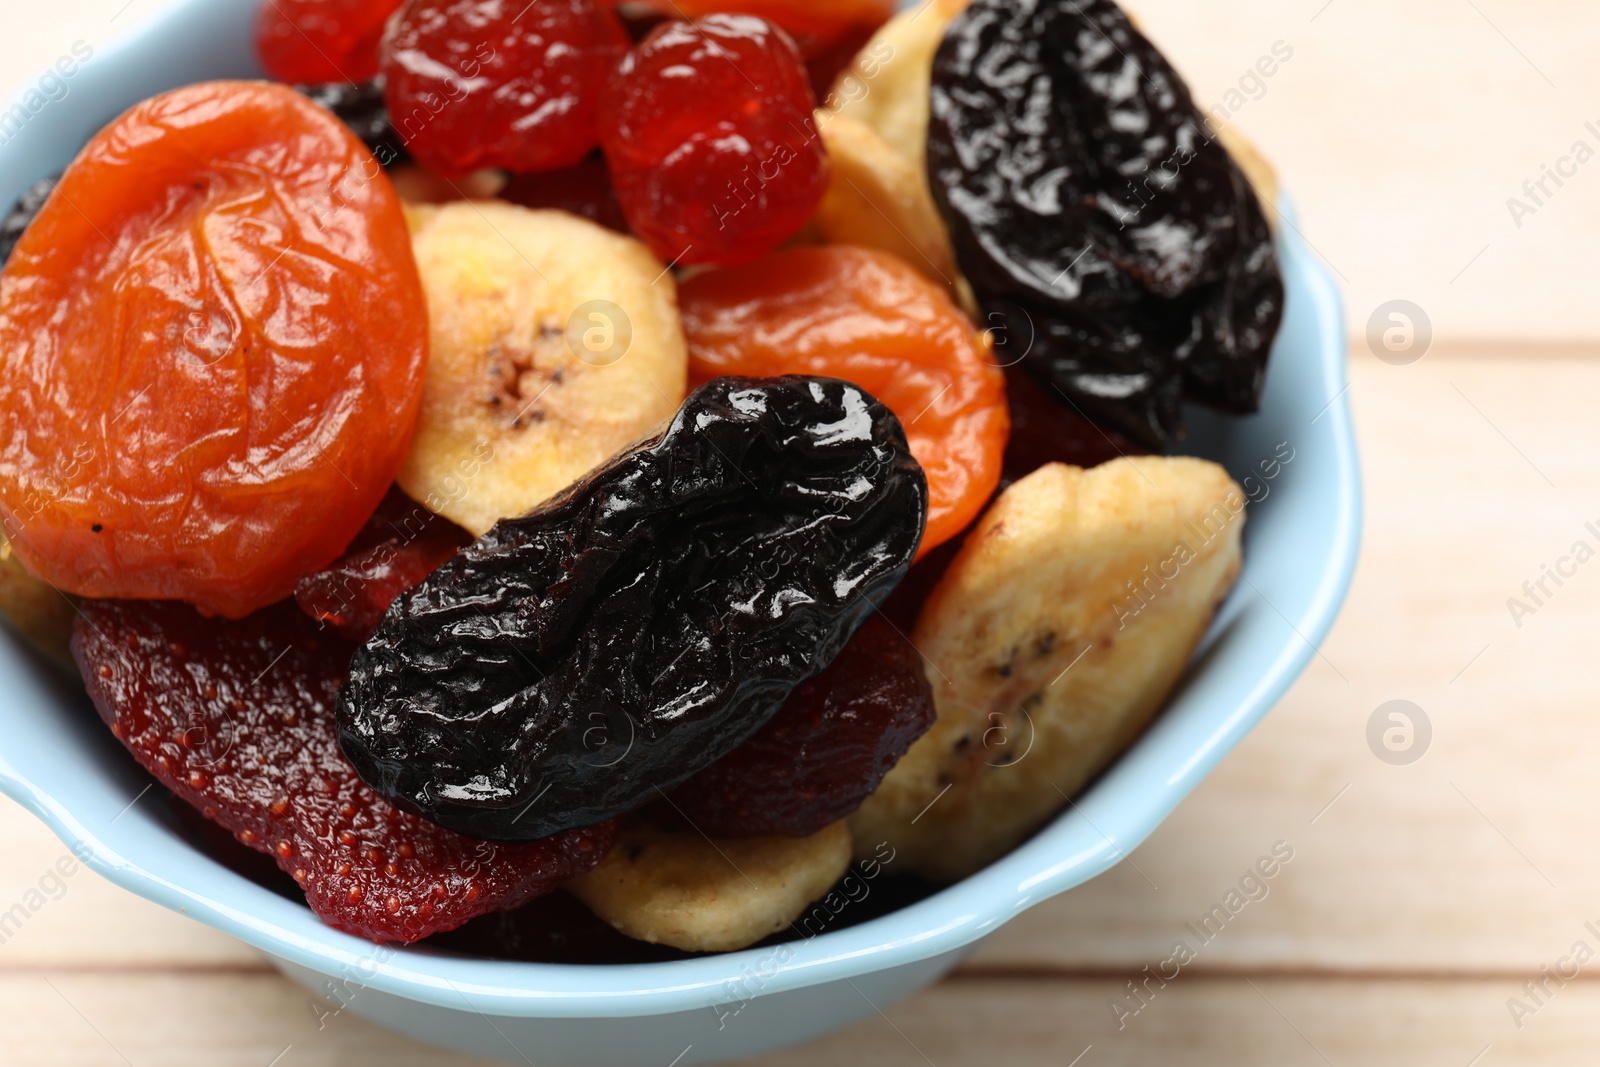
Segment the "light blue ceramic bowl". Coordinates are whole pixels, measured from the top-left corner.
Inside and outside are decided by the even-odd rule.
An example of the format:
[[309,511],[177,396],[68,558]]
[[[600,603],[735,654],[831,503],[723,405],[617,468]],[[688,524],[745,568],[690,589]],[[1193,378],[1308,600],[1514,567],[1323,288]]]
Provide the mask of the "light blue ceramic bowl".
[[[1337,290],[1298,236],[1290,220],[1279,241],[1289,300],[1261,415],[1236,420],[1192,410],[1192,452],[1224,463],[1242,483],[1285,444],[1295,456],[1250,511],[1243,579],[1215,622],[1169,707],[1147,733],[1062,816],[1025,845],[972,878],[888,916],[790,945],[672,963],[606,966],[535,965],[464,958],[425,949],[381,949],[322,925],[305,907],[253,884],[193,848],[161,803],[130,804],[147,781],[95,716],[79,689],[42,664],[7,633],[0,634],[0,788],[38,815],[109,880],[257,946],[294,979],[362,1016],[443,1046],[524,1062],[579,1065],[690,1065],[753,1055],[838,1029],[931,983],[1010,917],[1107,870],[1141,842],[1268,711],[1307,663],[1335,617],[1352,575],[1360,523],[1359,474],[1347,399],[1344,332]],[[60,168],[101,124],[141,98],[182,83],[257,72],[248,44],[252,4],[237,0],[181,0],[114,47],[102,48],[10,137],[0,131],[0,203],[7,203],[35,178]]]

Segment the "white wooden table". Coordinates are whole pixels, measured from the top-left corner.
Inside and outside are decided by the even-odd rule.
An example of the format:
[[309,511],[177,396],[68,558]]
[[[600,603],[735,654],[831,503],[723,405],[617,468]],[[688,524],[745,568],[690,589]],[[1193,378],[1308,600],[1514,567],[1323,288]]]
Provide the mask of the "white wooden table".
[[[1222,102],[1256,60],[1282,40],[1294,53],[1234,116],[1277,162],[1300,207],[1300,227],[1341,278],[1348,300],[1354,404],[1365,464],[1367,511],[1363,558],[1346,611],[1320,655],[1277,710],[1125,865],[1017,919],[939,987],[824,1042],[770,1058],[770,1064],[1200,1064],[1552,1065],[1594,1062],[1600,1027],[1600,957],[1535,1000],[1523,984],[1561,966],[1579,940],[1599,953],[1600,857],[1592,832],[1599,809],[1600,562],[1586,564],[1520,621],[1506,603],[1581,540],[1600,548],[1585,522],[1600,522],[1600,284],[1600,160],[1580,168],[1517,225],[1506,202],[1583,140],[1600,151],[1600,70],[1591,58],[1600,16],[1592,0],[1139,0],[1145,24],[1189,75],[1199,99]],[[318,1030],[318,1008],[247,948],[77,870],[0,949],[0,1060],[21,1065],[451,1065],[469,1062],[384,1033],[345,1013]],[[80,39],[98,46],[157,7],[156,0],[38,0],[1,0],[0,91],[10,91]],[[1295,851],[1266,898],[1249,905],[1120,1031],[1108,1005],[1279,840]],[[38,887],[65,849],[20,809],[0,802],[0,911]],[[1429,355],[1409,367],[1376,361],[1363,338],[1373,309],[1397,297],[1420,304],[1437,334]],[[1433,725],[1428,754],[1408,767],[1382,763],[1365,741],[1370,714],[1391,698],[1415,702]]]

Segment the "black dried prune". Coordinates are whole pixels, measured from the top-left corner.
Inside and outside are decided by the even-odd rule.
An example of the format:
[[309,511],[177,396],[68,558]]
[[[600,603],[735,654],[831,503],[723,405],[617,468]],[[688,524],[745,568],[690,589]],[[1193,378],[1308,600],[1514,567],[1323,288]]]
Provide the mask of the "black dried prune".
[[62,175],[58,174],[38,180],[25,190],[0,221],[0,267],[8,261],[23,233],[40,211]]
[[389,167],[409,162],[411,158],[400,136],[392,124],[383,93],[383,80],[381,76],[372,81],[358,84],[343,82],[297,85],[296,89],[340,118],[371,151],[382,166]]
[[594,823],[648,802],[746,741],[776,713],[796,686],[823,670],[906,572],[920,543],[927,512],[927,483],[892,412],[858,387],[830,378],[715,379],[689,396],[669,427],[522,518],[505,520],[392,604],[374,636],[356,652],[339,706],[340,743],[365,780],[391,801],[459,832],[496,840],[531,840]]
[[1034,340],[1024,364],[1095,420],[1159,449],[1183,435],[1180,402],[1187,397],[1237,412],[1256,410],[1269,351],[1282,314],[1283,288],[1265,215],[1244,175],[1201,116],[1180,76],[1111,0],[976,0],[947,30],[933,67],[927,166],[936,201],[952,233],[958,259],[990,321]]

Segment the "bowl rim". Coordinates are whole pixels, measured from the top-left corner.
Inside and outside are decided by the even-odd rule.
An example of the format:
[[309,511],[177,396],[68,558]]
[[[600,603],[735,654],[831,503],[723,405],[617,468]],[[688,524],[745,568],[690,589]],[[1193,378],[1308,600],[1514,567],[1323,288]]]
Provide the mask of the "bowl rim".
[[[1242,703],[1210,727],[1198,748],[1161,768],[1157,797],[1135,810],[1118,810],[1100,799],[1102,778],[1037,836],[975,875],[884,916],[805,940],[679,961],[639,964],[545,964],[470,958],[423,947],[380,946],[322,925],[306,908],[236,876],[257,893],[242,893],[249,910],[168,880],[131,862],[0,755],[0,789],[39,817],[96,872],[131,892],[205,923],[275,957],[360,986],[433,1005],[507,1017],[595,1018],[657,1015],[699,1009],[855,977],[952,953],[982,938],[1025,909],[1105,872],[1138,846],[1271,708],[1304,669],[1335,619],[1350,585],[1358,552],[1362,510],[1360,478],[1346,374],[1346,347],[1341,299],[1328,270],[1313,258],[1298,229],[1292,203],[1280,196],[1279,250],[1292,299],[1306,301],[1319,340],[1313,358],[1331,435],[1335,524],[1330,552],[1306,608],[1288,623],[1292,631]],[[176,0],[97,52],[105,61],[127,58],[174,28],[188,12],[220,0]],[[1051,856],[1042,837],[1070,823],[1094,840],[1068,856]],[[1144,745],[1143,737],[1111,767],[1126,761]]]

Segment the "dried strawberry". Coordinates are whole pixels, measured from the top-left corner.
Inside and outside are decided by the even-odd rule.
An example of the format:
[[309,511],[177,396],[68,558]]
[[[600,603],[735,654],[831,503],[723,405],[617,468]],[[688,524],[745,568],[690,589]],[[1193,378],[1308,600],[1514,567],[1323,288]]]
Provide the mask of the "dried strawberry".
[[331,926],[376,941],[410,942],[457,926],[478,915],[516,907],[597,864],[613,841],[615,827],[604,823],[528,844],[509,845],[466,838],[394,808],[361,781],[338,747],[333,712],[353,645],[323,632],[290,603],[281,603],[238,621],[208,620],[184,604],[144,601],[89,601],[74,629],[73,652],[97,710],[140,763],[183,800],[235,834],[241,842],[268,854],[300,884],[313,911]]
[[534,209],[558,209],[574,214],[621,233],[628,233],[628,224],[616,195],[603,154],[593,153],[574,166],[513,176],[499,192],[498,197],[509,202]]
[[851,813],[870,795],[911,744],[932,725],[936,713],[920,655],[901,634],[878,614],[868,620],[825,671],[797,688],[775,717],[743,745],[687,780],[669,798],[677,813],[707,835],[729,837],[778,836],[807,837]]
[[1041,383],[1024,367],[1013,365],[1006,368],[1007,399],[1011,415],[1011,431],[1004,457],[1002,486],[1007,486],[1048,463],[1057,462],[1087,468],[1124,456],[1149,454],[1148,448],[1118,432],[1092,422],[1054,389]]
[[411,500],[397,488],[392,488],[362,532],[339,560],[325,570],[300,578],[295,591],[295,601],[308,616],[331,627],[337,634],[359,643],[369,637],[396,596],[420,582],[471,541],[470,534]]

